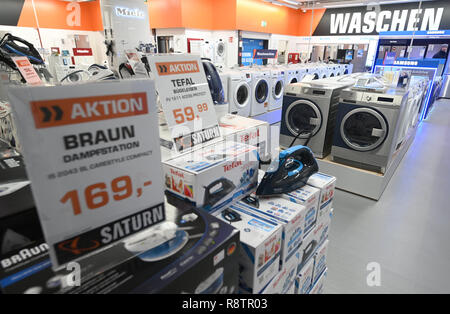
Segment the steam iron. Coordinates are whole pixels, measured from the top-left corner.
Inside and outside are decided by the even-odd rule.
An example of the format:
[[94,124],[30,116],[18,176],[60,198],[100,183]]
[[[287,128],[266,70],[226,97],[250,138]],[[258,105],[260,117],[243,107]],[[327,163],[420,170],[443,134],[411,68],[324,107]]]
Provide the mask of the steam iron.
[[240,214],[236,212],[229,208],[228,208],[224,210],[223,210],[221,214],[223,218],[227,221],[231,223],[240,221],[242,220]]
[[280,152],[279,157],[271,163],[256,191],[256,195],[274,195],[291,192],[300,188],[306,185],[307,181],[310,176],[318,171],[318,165],[311,150],[307,146],[297,145]]
[[224,280],[224,274],[222,266],[221,268],[218,268],[215,272],[202,282],[199,284],[195,290],[195,294],[215,294],[222,288]]
[[138,255],[144,262],[152,262],[161,260],[170,257],[182,249],[188,241],[189,237],[186,231],[177,229],[177,225],[172,222],[164,222],[128,238],[125,242],[125,248],[129,251]]
[[205,209],[209,209],[220,200],[233,191],[236,187],[233,182],[225,178],[221,178],[214,181],[204,188],[205,190],[203,206]]

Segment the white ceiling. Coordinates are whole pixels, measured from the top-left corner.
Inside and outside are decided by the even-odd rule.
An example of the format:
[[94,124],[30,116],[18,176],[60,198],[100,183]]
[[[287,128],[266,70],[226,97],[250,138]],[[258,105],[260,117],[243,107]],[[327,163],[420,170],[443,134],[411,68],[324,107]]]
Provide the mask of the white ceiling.
[[[370,4],[391,4],[395,3],[416,2],[420,2],[417,0],[262,0],[262,1],[271,3],[275,5],[282,5],[296,9],[302,9],[323,8],[348,7],[355,6],[364,6]],[[432,0],[423,0],[426,1],[434,1]]]

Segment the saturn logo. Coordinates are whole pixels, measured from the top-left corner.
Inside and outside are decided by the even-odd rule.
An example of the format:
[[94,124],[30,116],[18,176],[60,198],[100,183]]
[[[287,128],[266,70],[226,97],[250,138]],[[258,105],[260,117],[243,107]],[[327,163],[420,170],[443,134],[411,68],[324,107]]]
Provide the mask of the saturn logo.
[[83,253],[91,251],[97,249],[100,245],[99,241],[94,240],[84,241],[83,245],[84,246],[81,246],[80,241],[80,237],[76,237],[76,238],[65,241],[58,244],[58,248],[61,250],[70,252],[75,255],[79,255]]
[[236,243],[234,242],[230,244],[227,249],[227,256],[229,256],[233,254],[235,252],[236,248]]

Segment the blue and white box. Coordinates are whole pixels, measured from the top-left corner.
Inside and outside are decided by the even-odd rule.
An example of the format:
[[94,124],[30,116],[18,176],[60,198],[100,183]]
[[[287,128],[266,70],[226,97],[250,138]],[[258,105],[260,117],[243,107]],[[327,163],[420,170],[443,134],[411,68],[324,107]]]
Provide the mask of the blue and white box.
[[327,255],[329,240],[327,239],[317,250],[314,257],[314,269],[313,282],[317,281],[319,277],[326,268],[327,262]]
[[314,265],[314,259],[310,259],[301,269],[297,276],[295,280],[295,293],[298,294],[308,294],[309,291],[311,287],[313,281]]
[[325,215],[327,210],[329,211],[332,207],[332,203],[334,198],[336,178],[332,176],[322,173],[315,173],[307,180],[307,185],[314,187],[320,190],[319,207],[317,217],[317,219],[321,219],[322,216]]
[[327,274],[327,269],[325,269],[325,270],[322,274],[314,284],[309,293],[310,294],[322,294],[324,293],[324,289],[325,281]]
[[282,268],[278,274],[274,277],[266,288],[262,292],[262,294],[287,294],[291,288],[293,283],[294,283],[297,272],[298,260],[299,257],[298,248],[295,253],[289,260]]
[[227,222],[240,231],[240,239],[241,245],[239,262],[241,270],[240,275],[240,289],[242,293],[249,293],[253,294],[260,293],[263,289],[275,276],[279,270],[280,257],[282,241],[282,225],[272,220],[264,218],[252,211],[238,204],[236,204],[225,209],[215,212],[214,215],[223,221]]
[[280,197],[271,197],[269,198],[259,198],[256,202],[250,203],[246,201],[249,198],[245,198],[238,203],[242,206],[252,210],[261,216],[265,218],[280,224],[283,226],[283,241],[281,253],[281,267],[291,259],[299,247],[303,239],[304,224],[306,208],[303,206],[289,201]]

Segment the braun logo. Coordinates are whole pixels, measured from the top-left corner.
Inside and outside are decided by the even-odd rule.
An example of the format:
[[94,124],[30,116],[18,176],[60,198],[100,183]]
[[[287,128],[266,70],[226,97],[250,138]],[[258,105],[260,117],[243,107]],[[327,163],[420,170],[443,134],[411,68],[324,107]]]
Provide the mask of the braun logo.
[[48,244],[44,243],[29,249],[28,248],[20,250],[18,253],[2,260],[1,261],[2,268],[6,269],[7,268],[11,266],[22,262],[34,256],[39,255],[43,253],[48,251]]
[[424,31],[434,31],[438,30],[443,16],[444,8],[425,8],[427,9],[396,10],[372,11],[348,13],[343,13],[331,14],[330,30],[330,34],[370,34],[374,32],[401,31],[415,31],[419,30]]
[[115,9],[117,17],[118,16],[125,17],[138,18],[142,19],[146,16],[145,15],[144,11],[137,9],[133,9],[122,7],[116,7]]
[[230,171],[231,170],[237,167],[242,165],[242,161],[233,161],[232,163],[228,165],[224,165],[224,172]]

